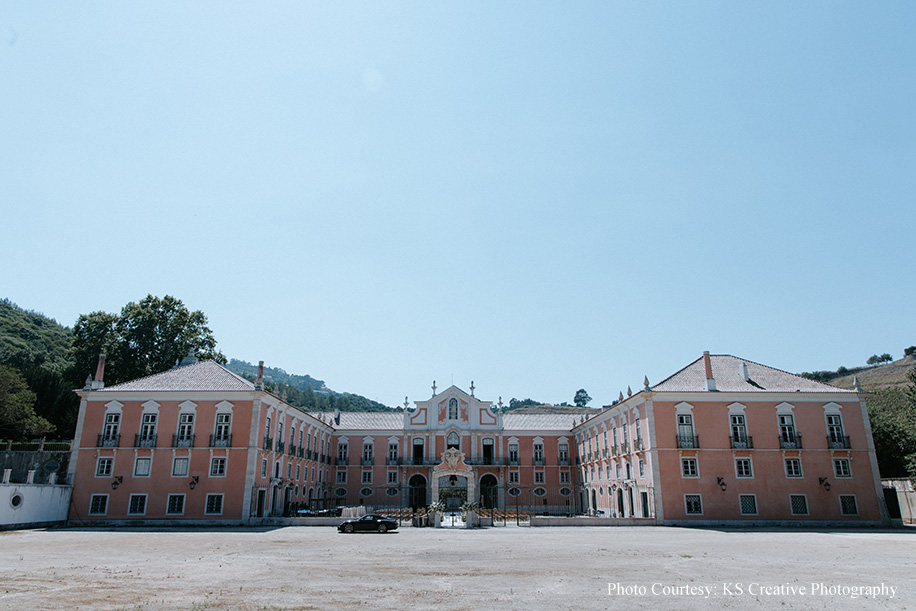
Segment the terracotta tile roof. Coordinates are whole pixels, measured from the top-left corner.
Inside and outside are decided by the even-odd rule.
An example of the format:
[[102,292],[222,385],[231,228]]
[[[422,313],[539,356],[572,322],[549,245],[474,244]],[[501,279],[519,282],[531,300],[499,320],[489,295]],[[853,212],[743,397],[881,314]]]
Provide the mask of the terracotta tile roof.
[[95,392],[128,391],[239,391],[254,390],[254,384],[226,369],[214,361],[202,361],[200,362],[174,368],[167,371],[101,389]]
[[404,422],[403,412],[340,412],[340,424],[334,424],[334,413],[328,412],[313,412],[312,415],[330,423],[335,429],[342,430],[354,429],[359,430],[402,430]]
[[[764,365],[730,355],[710,355],[713,375],[717,391],[722,392],[843,392],[855,393],[855,391],[838,388]],[[682,369],[655,385],[651,386],[651,391],[672,392],[706,391],[706,379],[705,368],[702,356]],[[747,364],[749,381],[743,379],[740,367],[742,363]]]
[[507,413],[503,415],[503,422],[505,430],[519,431],[524,430],[571,430],[575,425],[575,420],[583,415],[581,414],[519,414]]

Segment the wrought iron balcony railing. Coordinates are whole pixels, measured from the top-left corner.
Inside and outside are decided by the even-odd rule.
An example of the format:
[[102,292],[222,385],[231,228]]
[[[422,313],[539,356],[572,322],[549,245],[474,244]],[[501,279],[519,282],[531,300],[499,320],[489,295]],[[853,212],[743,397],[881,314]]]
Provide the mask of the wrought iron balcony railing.
[[231,447],[231,434],[225,435],[217,435],[213,434],[215,435],[210,435],[209,444],[210,447]]
[[678,434],[677,437],[677,448],[682,449],[695,449],[700,447],[699,443],[698,436],[692,435],[682,435]]
[[120,434],[108,435],[102,434],[98,434],[97,447],[118,447],[120,439]]
[[754,449],[753,440],[752,436],[746,435],[739,436],[730,436],[730,445],[732,449]]

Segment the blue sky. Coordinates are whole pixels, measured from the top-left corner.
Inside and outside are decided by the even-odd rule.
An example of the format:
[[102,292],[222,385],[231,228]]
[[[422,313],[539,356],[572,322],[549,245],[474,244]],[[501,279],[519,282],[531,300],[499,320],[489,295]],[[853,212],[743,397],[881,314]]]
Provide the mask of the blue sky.
[[707,351],[736,355],[791,371],[854,366],[875,352],[899,356],[916,341],[913,236],[916,225],[916,5],[910,2],[400,3],[59,3],[5,2],[0,8],[0,233],[0,295],[71,326],[81,312],[111,311],[148,294],[173,295],[205,313],[224,354],[322,378],[334,389],[356,392],[390,405],[428,397],[430,383],[477,386],[477,396],[567,401],[583,386],[600,406],[648,376],[655,383]]

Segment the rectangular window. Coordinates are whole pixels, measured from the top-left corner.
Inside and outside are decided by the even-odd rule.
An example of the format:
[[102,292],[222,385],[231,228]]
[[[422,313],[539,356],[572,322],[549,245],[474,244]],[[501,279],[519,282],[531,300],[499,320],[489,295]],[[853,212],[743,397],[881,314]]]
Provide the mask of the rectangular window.
[[101,494],[91,495],[89,513],[91,515],[105,515],[107,512],[107,507],[108,495]]
[[640,459],[638,465],[639,463],[639,474],[640,478],[644,478],[645,476],[645,464],[644,460]]
[[106,416],[104,431],[104,435],[105,439],[115,439],[119,432],[120,413],[107,413]]
[[850,462],[848,459],[833,459],[834,467],[835,477],[840,478],[847,478],[851,477]]
[[703,513],[702,508],[701,495],[689,494],[685,496],[685,507],[687,515],[700,515]]
[[142,416],[142,421],[140,433],[141,438],[148,439],[155,435],[157,417],[157,413],[144,413]]
[[298,463],[296,466],[296,475],[295,479],[298,480],[300,479],[300,475],[301,467]]
[[841,418],[839,414],[826,415],[826,419],[828,434],[828,438],[832,448],[843,443],[845,439]]
[[513,443],[514,444],[509,444],[509,458],[510,462],[515,463],[519,461],[518,449],[518,445]]
[[752,463],[750,458],[737,458],[735,461],[736,477],[741,478],[753,478]]
[[560,483],[570,483],[570,473],[567,471],[561,471],[560,474]]
[[179,439],[185,439],[190,438],[193,433],[194,415],[193,413],[180,413],[179,418],[178,435]]
[[210,477],[224,477],[226,474],[226,457],[215,457],[211,459],[210,472]]
[[[564,443],[560,443],[558,447],[558,451],[559,459],[561,462],[568,462],[569,456],[568,444]],[[606,432],[605,434],[605,440],[606,438]]]
[[785,459],[785,466],[786,476],[790,478],[798,478],[802,477],[802,471],[800,459],[791,458],[789,459]]
[[184,505],[185,495],[181,494],[168,494],[167,510],[166,514],[175,515],[182,515],[184,511]]
[[389,443],[388,448],[388,460],[396,462],[398,458],[398,443]]
[[858,515],[857,501],[855,495],[840,495],[839,497],[842,515]]
[[261,477],[267,478],[268,462],[266,458],[261,460],[262,462]]
[[682,462],[682,477],[698,477],[698,469],[697,460],[694,458],[683,458],[681,462]]
[[756,495],[739,495],[740,510],[742,515],[757,515],[757,510]]
[[363,446],[363,460],[367,462],[372,462],[373,458],[373,445],[370,443],[365,443]]
[[222,441],[228,440],[231,429],[231,413],[218,413],[216,416],[216,422],[214,434],[215,440]]
[[534,460],[538,462],[543,462],[544,459],[543,444],[538,443],[533,445]]
[[135,462],[134,475],[136,477],[149,477],[151,469],[151,457],[138,457]]
[[189,470],[189,457],[176,457],[173,459],[172,476],[175,477],[187,477]]
[[396,471],[391,471],[387,472],[387,483],[390,484],[397,484],[398,482],[398,475]]
[[609,482],[611,479],[611,467],[608,463],[606,466],[606,476]]
[[621,478],[621,467],[620,463],[616,463],[616,469],[615,473],[618,480]]
[[106,477],[111,476],[113,467],[113,458],[107,457],[100,457],[97,462],[96,477]]
[[790,495],[790,502],[792,515],[808,515],[808,509],[807,500],[805,495]]
[[793,449],[797,447],[796,433],[794,423],[794,416],[790,414],[784,414],[778,416],[779,431],[781,444],[783,448]]
[[348,460],[348,444],[342,443],[338,445],[338,464],[347,464]]
[[519,482],[519,472],[517,471],[510,471],[509,474],[509,483],[516,484],[520,483]]
[[292,463],[288,463],[287,468],[287,479],[292,479]]
[[212,515],[221,515],[223,510],[223,494],[208,494],[206,498],[205,514]]
[[129,500],[128,515],[141,515],[145,514],[147,495],[145,494],[131,494]]
[[545,481],[545,476],[543,471],[535,471],[534,476],[534,482],[537,484],[543,484]]
[[368,470],[364,471],[362,471],[362,483],[365,484],[371,484],[372,482],[372,471]]
[[346,475],[347,475],[346,471],[342,470],[338,471],[337,472],[336,481],[341,484],[345,484],[347,479]]

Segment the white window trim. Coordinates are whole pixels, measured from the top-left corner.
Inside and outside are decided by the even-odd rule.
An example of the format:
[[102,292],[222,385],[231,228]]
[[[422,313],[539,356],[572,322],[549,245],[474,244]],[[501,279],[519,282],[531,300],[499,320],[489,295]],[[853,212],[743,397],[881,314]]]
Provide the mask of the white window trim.
[[[128,504],[128,508],[127,515],[137,516],[141,516],[146,515],[147,508],[148,502],[148,495],[145,493],[133,493],[129,495]],[[134,497],[144,497],[143,506],[143,512],[130,512],[130,506],[133,501]]]
[[[755,479],[755,471],[751,457],[737,457],[734,461],[735,475],[736,479]],[[749,476],[739,475],[738,465],[739,461],[743,461],[744,460],[748,461],[750,468],[751,475]]]
[[[149,479],[152,475],[152,456],[136,456],[134,462],[132,474],[132,477],[136,478],[140,478]],[[137,466],[141,460],[149,460],[149,473],[145,475],[137,475]]]
[[[225,498],[223,493],[210,493],[205,496],[204,501],[204,515],[223,515],[224,505]],[[209,503],[209,498],[217,496],[221,498],[220,505],[220,512],[211,512],[207,511]]]
[[[702,495],[698,493],[684,493],[684,507],[686,516],[701,516],[705,514],[705,509],[704,504],[702,500]],[[695,496],[699,498],[700,504],[700,512],[690,512],[688,507],[687,496]]]
[[[759,515],[759,505],[757,501],[757,494],[738,494],[739,514],[743,516],[755,516]],[[741,497],[750,497],[754,498],[755,512],[751,513],[746,513],[742,511],[741,502]]]

